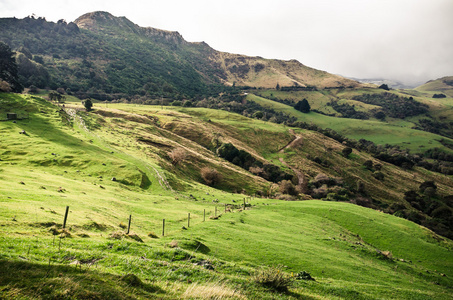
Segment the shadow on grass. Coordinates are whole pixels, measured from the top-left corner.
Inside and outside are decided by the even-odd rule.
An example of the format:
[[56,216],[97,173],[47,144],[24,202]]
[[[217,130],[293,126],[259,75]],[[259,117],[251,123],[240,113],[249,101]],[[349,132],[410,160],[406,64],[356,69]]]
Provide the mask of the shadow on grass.
[[[51,265],[40,264],[23,261],[14,261],[0,260],[0,299],[26,298],[57,299],[129,299],[138,297],[149,298],[155,298],[158,294],[162,295],[166,292],[155,286],[143,282],[134,275],[129,276],[120,276],[104,273],[97,272],[96,269],[80,269],[73,266]],[[129,280],[133,276],[134,280]]]

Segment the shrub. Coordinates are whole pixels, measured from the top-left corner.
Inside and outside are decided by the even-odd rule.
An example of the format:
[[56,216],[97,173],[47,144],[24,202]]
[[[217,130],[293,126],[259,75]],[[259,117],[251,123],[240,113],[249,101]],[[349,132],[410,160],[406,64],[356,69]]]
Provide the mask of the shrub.
[[384,178],[384,174],[382,173],[383,172],[377,171],[373,173],[373,175],[377,180],[382,181]]
[[382,89],[389,91],[390,89],[387,84],[382,84],[377,88]]
[[187,158],[187,151],[182,148],[174,148],[169,154],[170,159],[171,157],[172,163],[172,164],[176,166],[179,163],[183,161]]
[[293,278],[283,272],[281,265],[276,267],[271,267],[266,269],[264,268],[257,270],[255,274],[253,275],[252,280],[256,283],[265,287],[281,292],[286,292],[293,282]]
[[373,168],[373,164],[372,160],[368,160],[364,162],[363,165],[364,166],[368,169],[371,170]]
[[311,108],[306,98],[301,101],[297,102],[295,106],[293,107],[297,110],[303,113],[309,113]]
[[283,194],[293,195],[297,195],[298,193],[296,190],[294,185],[288,180],[283,180],[279,182],[279,192]]
[[346,147],[342,149],[342,153],[346,158],[349,157],[349,156],[352,152],[352,148],[348,147]]
[[200,172],[203,179],[206,183],[208,185],[214,185],[220,182],[222,178],[222,175],[215,169],[207,167],[203,167]]
[[35,94],[36,92],[37,94],[39,90],[38,89],[35,85],[31,85],[29,88],[29,93]]
[[124,232],[118,231],[111,233],[109,237],[111,239],[116,239],[120,240],[124,237],[122,236],[125,236]]
[[86,99],[86,100],[82,102],[86,110],[87,111],[91,111],[93,105],[93,101],[92,103],[91,99]]
[[323,198],[327,196],[328,190],[327,185],[324,185],[316,189],[313,189],[311,196],[316,199],[320,199]]
[[12,91],[12,89],[9,83],[0,79],[0,92],[7,92],[7,93]]

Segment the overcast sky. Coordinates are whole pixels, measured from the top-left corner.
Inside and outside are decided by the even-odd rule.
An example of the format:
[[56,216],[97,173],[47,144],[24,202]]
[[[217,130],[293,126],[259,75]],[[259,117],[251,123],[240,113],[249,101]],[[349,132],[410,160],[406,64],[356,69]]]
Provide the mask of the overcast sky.
[[190,42],[204,41],[216,50],[247,55],[289,60],[295,59],[308,66],[344,76],[362,78],[386,78],[413,84],[453,74],[453,0],[246,0],[129,0],[123,1],[105,0],[0,0],[0,17],[14,17],[21,18],[34,14],[38,17],[45,17],[49,22],[64,19],[69,22],[86,13],[99,10],[107,11],[116,16],[123,16],[143,27],[152,27],[179,32]]

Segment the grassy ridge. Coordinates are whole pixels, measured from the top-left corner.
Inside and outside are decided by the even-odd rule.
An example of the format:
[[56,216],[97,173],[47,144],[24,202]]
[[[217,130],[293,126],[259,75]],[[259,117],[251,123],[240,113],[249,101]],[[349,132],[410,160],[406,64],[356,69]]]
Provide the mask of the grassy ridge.
[[377,144],[385,145],[386,144],[397,145],[415,152],[425,151],[425,150],[436,147],[448,150],[438,141],[444,137],[431,133],[423,131],[411,129],[413,123],[402,120],[391,120],[390,124],[374,120],[363,120],[340,118],[328,116],[312,112],[306,114],[302,113],[287,105],[254,95],[250,94],[246,99],[256,102],[265,107],[271,108],[297,118],[298,120],[309,123],[313,123],[322,128],[330,128],[349,138],[358,140],[362,138],[372,141]]
[[[247,200],[251,205],[244,212],[240,206],[245,195],[231,193],[203,185],[197,174],[200,163],[220,168],[232,186],[248,184],[251,189],[266,187],[258,178],[220,160],[200,145],[216,133],[249,150],[253,149],[266,159],[289,158],[297,152],[274,153],[292,139],[285,127],[213,110],[115,105],[98,114],[78,112],[76,119],[60,112],[59,108],[39,98],[15,95],[2,95],[2,105],[8,103],[9,107],[26,107],[29,119],[0,122],[0,298],[71,298],[118,299],[135,298],[190,299],[206,297],[233,299],[433,299],[450,299],[453,272],[452,242],[406,220],[347,203],[313,201],[291,202],[256,198]],[[261,287],[252,280],[255,271],[263,266],[284,265],[283,272],[289,276],[305,270],[315,278],[315,282],[297,280],[286,294]],[[190,161],[176,167],[171,165],[166,157],[169,148],[183,146],[192,152]],[[70,206],[67,231],[59,234],[66,206]],[[130,236],[124,234],[129,215],[133,216]],[[166,219],[165,237],[161,237],[162,219]],[[138,137],[153,141],[153,146],[140,142]],[[173,188],[158,182],[164,176]],[[210,219],[216,212],[216,205],[219,219]],[[225,214],[225,204],[229,204],[229,211]],[[273,140],[266,143],[265,136]]]

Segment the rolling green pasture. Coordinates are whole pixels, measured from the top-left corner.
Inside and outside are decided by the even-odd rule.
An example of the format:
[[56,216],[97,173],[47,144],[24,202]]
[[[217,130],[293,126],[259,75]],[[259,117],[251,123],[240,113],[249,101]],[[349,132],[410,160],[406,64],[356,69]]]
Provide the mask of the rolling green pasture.
[[322,128],[330,128],[349,138],[358,140],[362,138],[372,141],[377,144],[383,145],[388,144],[397,145],[409,149],[414,152],[420,152],[434,147],[445,148],[438,140],[445,138],[438,135],[418,130],[411,129],[412,123],[399,120],[390,120],[390,123],[386,123],[375,120],[362,120],[332,117],[312,112],[305,114],[298,111],[291,107],[284,104],[253,95],[248,95],[248,99],[266,107],[283,112],[291,116],[297,117],[301,121],[308,123],[312,123]]
[[[236,128],[232,133],[238,135],[248,130],[252,144],[257,144],[267,132],[281,143],[291,139],[284,127],[213,110],[189,108],[165,108],[166,112],[158,111],[160,107],[115,105],[117,114],[103,121],[99,115],[78,112],[79,118],[70,118],[56,106],[36,97],[21,95],[0,95],[2,107],[23,109],[28,115],[28,119],[0,122],[0,298],[13,299],[316,299],[452,299],[453,243],[407,220],[347,203],[312,201],[291,202],[250,197],[215,189],[189,179],[163,164],[162,152],[153,153],[135,142],[138,135],[169,143],[185,142],[215,164],[202,149],[181,138],[170,141],[171,134],[155,127],[132,113],[139,111],[152,117],[158,115],[162,125],[183,120],[189,128],[195,128],[210,120],[211,128]],[[316,281],[294,280],[288,292],[280,292],[260,286],[252,278],[258,269],[277,265],[287,277],[303,271],[309,272]],[[69,209],[66,230],[61,231],[66,205]],[[228,180],[251,180],[238,172],[237,179],[232,176]],[[126,234],[129,216],[132,216],[130,234]],[[248,204],[245,211],[242,206],[245,197]],[[129,117],[143,122],[128,122]]]

